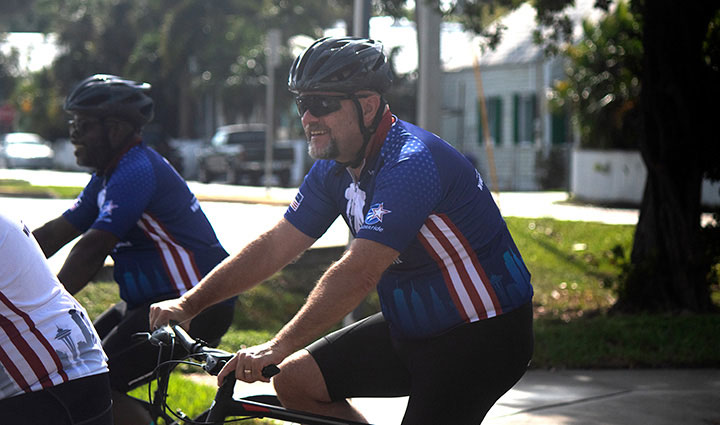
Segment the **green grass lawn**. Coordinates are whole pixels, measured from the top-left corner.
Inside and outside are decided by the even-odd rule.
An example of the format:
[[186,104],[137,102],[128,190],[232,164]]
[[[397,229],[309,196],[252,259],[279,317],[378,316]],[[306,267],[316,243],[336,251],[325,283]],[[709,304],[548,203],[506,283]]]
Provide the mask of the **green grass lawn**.
[[32,186],[29,182],[22,180],[4,179],[0,179],[0,194],[8,195],[31,196],[45,198],[63,198],[72,199],[77,197],[83,189],[80,187],[51,186]]
[[618,253],[630,253],[635,226],[627,225],[612,225],[590,222],[574,222],[545,219],[506,218],[507,224],[532,276],[532,280],[535,291],[534,302],[536,313],[567,318],[582,316],[587,311],[605,310],[613,304],[615,299],[609,288],[620,272],[620,264],[628,258],[618,258]]
[[[180,373],[174,373],[171,378],[168,391],[167,408],[168,413],[172,416],[180,411],[189,417],[194,418],[206,410],[210,405],[214,399],[216,387],[196,382]],[[231,423],[239,423],[251,425],[258,425],[262,424],[267,425],[278,424],[279,422],[273,420],[253,419],[244,419],[240,422],[228,422]],[[144,400],[148,400],[148,386],[146,385],[135,389],[128,394]],[[150,390],[154,392],[154,385]],[[160,424],[165,423],[161,419]],[[230,421],[233,419],[229,418],[226,420]]]

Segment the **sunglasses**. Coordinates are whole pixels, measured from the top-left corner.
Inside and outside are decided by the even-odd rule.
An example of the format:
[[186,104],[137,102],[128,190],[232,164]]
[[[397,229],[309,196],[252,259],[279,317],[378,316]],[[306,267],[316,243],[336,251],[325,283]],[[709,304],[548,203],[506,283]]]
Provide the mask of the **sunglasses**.
[[305,112],[309,110],[314,117],[321,117],[341,109],[341,101],[349,99],[369,97],[371,95],[354,95],[301,95],[296,97],[295,100],[299,116],[303,116]]
[[352,99],[352,95],[300,95],[295,98],[298,114],[302,117],[308,109],[312,115],[316,117],[321,117],[341,109],[341,100]]
[[71,131],[75,133],[77,137],[81,137],[93,126],[97,124],[102,124],[104,120],[98,119],[75,119],[67,121]]

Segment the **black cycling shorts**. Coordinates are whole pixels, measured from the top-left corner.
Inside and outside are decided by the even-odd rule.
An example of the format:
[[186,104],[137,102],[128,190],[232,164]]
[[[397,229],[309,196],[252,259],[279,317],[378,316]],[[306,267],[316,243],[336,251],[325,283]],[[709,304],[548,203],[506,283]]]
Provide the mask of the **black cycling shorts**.
[[69,381],[54,387],[5,399],[0,400],[0,421],[4,424],[43,425],[112,425],[112,401],[108,373],[102,373]]
[[392,337],[383,316],[379,313],[335,332],[310,345],[307,349],[320,367],[332,400],[339,400],[355,397],[379,397],[410,396],[402,424],[479,424],[496,401],[516,383],[526,371],[533,352],[532,307],[529,303],[520,308],[493,318],[461,325],[435,337],[415,340],[401,340]]
[[[158,363],[159,348],[146,341],[137,341],[132,338],[132,334],[149,331],[149,309],[152,301],[133,309],[128,309],[125,302],[121,301],[102,313],[93,323],[102,341],[102,345],[109,359],[110,379],[112,389],[124,393],[149,381],[149,377]],[[190,326],[189,334],[195,338],[203,340],[211,345],[216,346],[229,328],[233,317],[234,303],[222,302],[208,308],[193,319]],[[175,358],[182,353],[182,349],[178,346]],[[169,360],[169,353],[165,351],[168,357],[161,360]]]

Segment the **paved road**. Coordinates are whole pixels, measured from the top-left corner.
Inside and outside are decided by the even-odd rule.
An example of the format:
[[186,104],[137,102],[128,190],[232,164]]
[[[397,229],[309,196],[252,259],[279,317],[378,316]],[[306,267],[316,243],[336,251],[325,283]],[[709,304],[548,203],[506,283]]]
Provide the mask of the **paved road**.
[[[274,225],[283,215],[290,201],[295,194],[296,189],[272,189],[268,191],[264,188],[220,185],[210,185],[191,182],[190,187],[197,195],[207,216],[213,226],[220,241],[229,252],[236,252]],[[39,226],[63,213],[72,204],[72,200],[11,197],[0,195],[0,209],[7,214],[15,215],[20,218],[32,229]],[[83,187],[90,178],[87,173],[69,172],[16,170],[0,169],[0,179],[19,179],[29,181],[36,185],[74,186]],[[312,246],[317,247],[343,246],[347,244],[349,235],[347,228],[342,220],[338,219],[331,227],[328,232]],[[49,259],[52,269],[57,272],[75,243],[70,243]]]
[[[213,226],[220,241],[229,252],[236,252],[265,231],[271,228],[284,214],[286,206],[258,204],[250,204],[235,202],[208,202],[202,201],[202,206]],[[0,196],[0,209],[6,214],[14,215],[23,220],[29,228],[33,229],[58,216],[72,205],[72,200],[43,199],[8,197]],[[342,246],[347,244],[349,233],[343,221],[339,219],[331,227],[328,233],[314,244],[315,248],[321,247]],[[57,273],[75,242],[73,242],[64,247],[49,260],[50,266]]]

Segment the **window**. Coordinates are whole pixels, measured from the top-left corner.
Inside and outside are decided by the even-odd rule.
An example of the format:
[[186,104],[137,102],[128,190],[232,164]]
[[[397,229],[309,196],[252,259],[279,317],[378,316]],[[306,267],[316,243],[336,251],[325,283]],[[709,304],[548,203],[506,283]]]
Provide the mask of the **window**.
[[[494,143],[496,145],[500,145],[502,141],[502,98],[495,96],[486,98],[487,118],[489,125],[490,138]],[[482,145],[484,142],[483,121],[482,116],[481,107],[479,104],[478,108],[479,136],[479,140]]]
[[513,125],[514,135],[513,139],[515,144],[522,143],[533,143],[535,139],[535,129],[538,118],[537,113],[537,105],[536,107],[537,98],[535,93],[529,94],[515,94],[513,97],[513,110],[514,114]]

